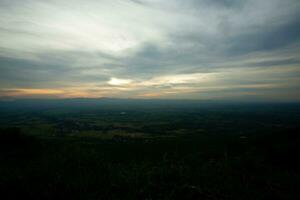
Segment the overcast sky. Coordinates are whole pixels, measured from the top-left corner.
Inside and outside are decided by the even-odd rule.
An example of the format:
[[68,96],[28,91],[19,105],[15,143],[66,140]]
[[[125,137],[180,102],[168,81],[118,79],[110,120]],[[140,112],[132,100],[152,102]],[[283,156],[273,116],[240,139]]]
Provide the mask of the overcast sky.
[[84,97],[152,98],[205,99],[288,101],[300,101],[300,0],[70,0],[66,1],[56,0],[0,0],[0,97],[57,97],[61,98]]

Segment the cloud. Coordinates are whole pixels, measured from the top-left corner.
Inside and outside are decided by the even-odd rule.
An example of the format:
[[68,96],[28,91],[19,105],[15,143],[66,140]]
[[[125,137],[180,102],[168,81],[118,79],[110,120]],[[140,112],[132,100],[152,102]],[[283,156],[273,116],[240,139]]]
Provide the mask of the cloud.
[[[254,99],[257,92],[262,99],[261,88],[266,91],[265,97],[275,98],[283,96],[287,99],[297,99],[300,90],[299,86],[300,21],[300,2],[296,0],[186,0],[131,0],[101,1],[91,0],[87,1],[77,0],[64,1],[54,0],[49,1],[27,0],[23,1],[9,0],[0,0],[0,89],[13,96],[17,94],[8,91],[16,91],[27,96],[31,94],[23,91],[37,91],[43,96],[42,88],[46,91],[59,90],[63,93],[49,94],[57,97],[76,96],[94,97],[99,96],[129,97],[184,98],[225,98],[242,98],[250,96]],[[251,88],[251,95],[244,90]]]

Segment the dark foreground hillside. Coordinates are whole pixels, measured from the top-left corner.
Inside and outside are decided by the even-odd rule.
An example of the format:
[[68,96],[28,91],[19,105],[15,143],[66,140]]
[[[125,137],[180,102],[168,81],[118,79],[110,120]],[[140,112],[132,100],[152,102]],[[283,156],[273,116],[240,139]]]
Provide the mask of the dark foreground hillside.
[[[299,119],[298,111],[294,109],[277,109],[272,108],[246,109],[241,113],[234,109],[229,107],[217,109],[183,110],[159,111],[147,110],[136,112],[137,119],[126,115],[134,110],[128,110],[120,112],[111,111],[79,111],[74,113],[58,111],[49,113],[26,111],[11,111],[5,116],[15,116],[15,121],[3,117],[0,132],[0,193],[2,199],[167,199],[299,199],[300,173],[299,151],[300,147],[299,126],[295,122]],[[59,134],[56,124],[61,122],[67,123],[69,128],[63,134]],[[135,120],[143,120],[144,126],[137,126]],[[92,121],[96,121],[93,126],[88,126]],[[173,123],[175,128],[169,127]]]

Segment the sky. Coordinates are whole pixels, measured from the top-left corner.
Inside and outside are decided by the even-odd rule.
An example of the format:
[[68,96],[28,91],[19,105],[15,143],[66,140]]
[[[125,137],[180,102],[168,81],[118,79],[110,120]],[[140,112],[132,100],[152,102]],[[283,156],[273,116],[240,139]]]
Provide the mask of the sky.
[[102,97],[125,98],[197,99],[212,100],[290,101],[300,101],[300,0],[148,0],[70,0],[66,1],[56,0],[0,0],[0,98],[97,98]]

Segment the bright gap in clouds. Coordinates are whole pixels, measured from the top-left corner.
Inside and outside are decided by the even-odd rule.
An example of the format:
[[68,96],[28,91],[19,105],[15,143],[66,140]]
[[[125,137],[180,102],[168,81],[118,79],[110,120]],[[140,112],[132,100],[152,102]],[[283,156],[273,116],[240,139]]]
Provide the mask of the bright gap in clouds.
[[132,81],[133,80],[127,79],[112,78],[111,78],[109,82],[108,80],[108,84],[116,86],[122,86],[130,84]]

